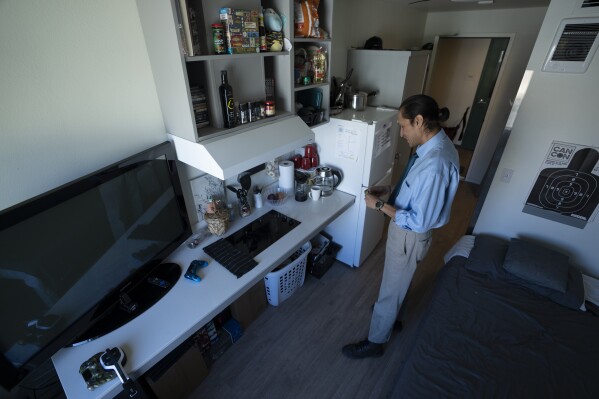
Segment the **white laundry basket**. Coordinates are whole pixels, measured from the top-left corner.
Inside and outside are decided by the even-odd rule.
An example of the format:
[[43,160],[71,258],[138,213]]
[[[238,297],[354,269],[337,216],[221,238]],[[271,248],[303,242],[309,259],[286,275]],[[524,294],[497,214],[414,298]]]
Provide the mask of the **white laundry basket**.
[[307,242],[290,257],[293,261],[279,270],[268,273],[264,278],[267,300],[271,305],[276,306],[291,296],[297,289],[303,285],[305,279],[307,258],[311,250],[311,243]]

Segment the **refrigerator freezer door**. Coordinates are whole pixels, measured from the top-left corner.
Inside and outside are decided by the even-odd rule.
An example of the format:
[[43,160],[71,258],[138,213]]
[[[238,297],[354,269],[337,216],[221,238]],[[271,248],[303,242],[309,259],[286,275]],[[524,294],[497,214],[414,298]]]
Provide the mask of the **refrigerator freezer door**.
[[395,113],[393,116],[373,124],[369,130],[369,137],[367,141],[366,156],[362,179],[363,183],[367,187],[373,185],[384,177],[393,167],[394,157],[396,149],[396,144],[399,137],[399,128],[396,119]]
[[[363,191],[366,187],[361,187],[361,193],[356,195],[356,200],[353,206],[346,211],[325,228],[325,231],[333,237],[333,241],[341,245],[341,248],[337,254],[337,260],[353,267],[359,267],[372,252],[382,238],[385,225],[388,221],[384,214],[378,211],[367,208],[365,204]],[[374,183],[373,185],[389,185],[391,182],[391,172],[389,171],[381,180]]]
[[[358,225],[356,239],[356,248],[359,248],[359,251],[355,251],[354,265],[358,266],[363,263],[366,258],[371,254],[382,238],[385,225],[389,220],[383,213],[366,207],[362,197],[360,205],[361,205],[358,215]],[[391,185],[391,170],[382,179],[373,185]]]

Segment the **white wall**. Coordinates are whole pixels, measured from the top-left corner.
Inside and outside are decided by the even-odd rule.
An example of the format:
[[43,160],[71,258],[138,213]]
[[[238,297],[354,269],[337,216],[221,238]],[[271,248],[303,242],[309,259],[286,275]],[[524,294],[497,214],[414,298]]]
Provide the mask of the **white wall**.
[[135,0],[61,0],[45,1],[23,0],[3,0],[0,5],[0,210],[91,172],[167,139],[136,7]]
[[408,49],[415,47],[419,49],[424,44],[422,40],[426,19],[426,13],[419,11],[387,1],[375,0],[366,1],[360,0],[334,0],[333,31],[333,49],[332,70],[333,76],[344,77],[346,72],[347,50],[351,47],[363,47],[367,39],[373,36],[382,37],[384,49]]
[[[599,146],[597,99],[599,91],[599,57],[597,53],[586,74],[549,73],[540,71],[561,19],[571,16],[576,2],[569,0],[553,0],[550,5],[538,39],[534,47],[527,69],[531,70],[533,75],[524,99],[515,119],[512,131],[474,230],[475,234],[485,233],[506,237],[527,237],[552,244],[569,251],[572,263],[590,274],[599,275],[597,240],[599,233],[599,219],[588,223],[583,230],[527,214],[521,211],[553,140],[591,146]],[[499,174],[504,168],[513,169],[513,176],[509,184],[499,181]],[[595,16],[599,15],[599,10],[594,9]]]
[[489,164],[500,136],[504,129],[511,107],[510,101],[514,99],[547,8],[523,8],[507,10],[452,12],[430,13],[427,19],[423,42],[434,42],[435,36],[450,35],[488,35],[497,36],[501,34],[516,34],[508,49],[509,55],[506,61],[487,114],[486,120],[481,132],[476,150],[473,156],[470,170],[465,180],[480,184]]

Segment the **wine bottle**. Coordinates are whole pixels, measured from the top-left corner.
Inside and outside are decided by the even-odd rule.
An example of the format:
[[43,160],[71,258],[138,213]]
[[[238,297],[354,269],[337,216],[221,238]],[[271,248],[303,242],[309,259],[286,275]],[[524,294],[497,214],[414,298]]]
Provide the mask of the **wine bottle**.
[[236,119],[235,104],[234,100],[232,87],[228,84],[227,71],[223,70],[221,73],[221,84],[219,88],[224,128],[233,128],[236,124]]

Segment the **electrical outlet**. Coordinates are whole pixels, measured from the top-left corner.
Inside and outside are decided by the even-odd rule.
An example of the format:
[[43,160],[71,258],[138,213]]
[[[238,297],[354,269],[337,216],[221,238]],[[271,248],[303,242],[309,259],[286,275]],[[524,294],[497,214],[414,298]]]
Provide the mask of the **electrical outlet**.
[[501,173],[500,180],[505,183],[509,183],[510,182],[514,171],[512,169],[504,168]]

